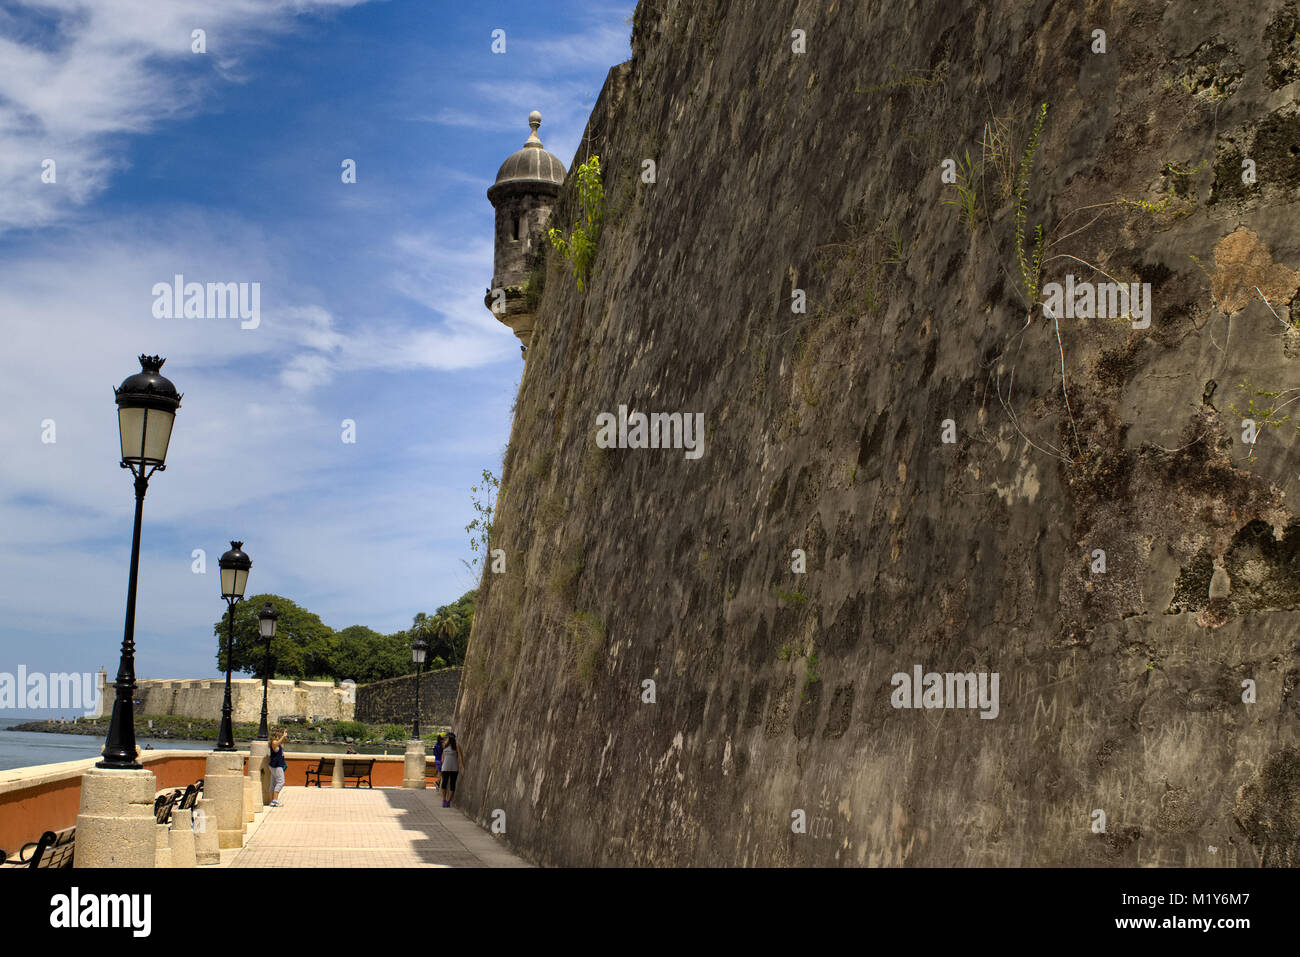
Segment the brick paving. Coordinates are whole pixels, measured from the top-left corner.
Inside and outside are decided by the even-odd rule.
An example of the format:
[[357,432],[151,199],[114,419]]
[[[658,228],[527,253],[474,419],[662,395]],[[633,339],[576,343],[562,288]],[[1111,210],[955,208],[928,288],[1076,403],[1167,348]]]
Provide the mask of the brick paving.
[[265,809],[250,827],[245,845],[222,863],[232,867],[456,867],[529,866],[456,808],[441,808],[440,791],[392,788],[358,789],[288,787],[283,794],[284,806]]

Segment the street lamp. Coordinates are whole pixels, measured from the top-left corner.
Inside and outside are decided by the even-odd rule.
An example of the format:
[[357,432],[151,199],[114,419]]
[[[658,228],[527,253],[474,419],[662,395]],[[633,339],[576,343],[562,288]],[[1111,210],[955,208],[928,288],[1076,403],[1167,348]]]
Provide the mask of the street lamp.
[[267,683],[270,670],[270,653],[271,641],[275,635],[278,615],[268,601],[264,605],[258,616],[260,633],[265,643],[265,649],[263,675],[263,698],[260,725],[257,740],[264,741],[268,740]]
[[123,643],[115,686],[116,691],[103,758],[96,767],[109,769],[141,769],[136,757],[133,696],[136,685],[134,662],[134,628],[143,502],[149,479],[155,471],[165,470],[165,460],[175,415],[182,397],[160,371],[165,361],[162,357],[140,355],[141,371],[125,379],[114,392],[118,410],[121,456],[120,467],[130,469],[134,477],[136,501]]
[[242,541],[231,541],[231,549],[221,556],[219,561],[222,597],[227,600],[229,621],[226,654],[227,661],[222,718],[216,751],[236,751],[233,738],[231,684],[231,674],[233,651],[233,617],[235,604],[243,598],[252,560],[242,550]]
[[412,660],[417,666],[417,679],[415,685],[415,709],[413,725],[413,740],[420,741],[419,719],[420,707],[420,681],[422,666],[426,659],[428,644],[421,638],[417,637],[412,643]]

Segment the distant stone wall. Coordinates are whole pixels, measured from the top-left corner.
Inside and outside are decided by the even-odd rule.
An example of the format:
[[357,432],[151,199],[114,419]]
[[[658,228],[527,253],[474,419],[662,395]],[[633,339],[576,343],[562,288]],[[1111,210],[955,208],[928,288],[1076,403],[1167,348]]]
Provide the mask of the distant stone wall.
[[[135,697],[138,713],[220,719],[224,697],[224,678],[207,679],[138,679]],[[267,690],[268,718],[273,724],[288,715],[310,716],[326,720],[351,720],[355,711],[354,690],[337,687],[330,681],[296,681],[286,680],[269,680]],[[255,722],[260,720],[262,700],[262,683],[260,679],[231,679],[232,717],[235,722]],[[103,716],[110,707],[115,693],[104,671],[99,672],[100,703],[99,716]]]
[[[414,685],[415,675],[409,675],[358,686],[356,690],[356,720],[372,724],[409,724],[413,714],[415,689]],[[424,673],[421,677],[420,696],[420,721],[429,725],[450,725],[458,691],[461,669],[456,667]]]

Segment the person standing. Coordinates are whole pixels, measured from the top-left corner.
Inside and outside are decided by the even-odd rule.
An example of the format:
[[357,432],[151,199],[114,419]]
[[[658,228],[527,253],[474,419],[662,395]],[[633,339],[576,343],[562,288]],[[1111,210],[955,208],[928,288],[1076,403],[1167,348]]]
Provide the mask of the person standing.
[[463,750],[458,744],[454,733],[448,731],[442,754],[441,777],[441,787],[444,796],[442,806],[449,807],[453,801],[458,775],[464,769],[465,760]]
[[445,742],[445,735],[440,732],[437,736],[433,750],[433,757],[436,771],[434,789],[439,789],[441,782],[442,758]]
[[272,799],[270,803],[270,807],[282,807],[279,797],[285,783],[285,774],[287,766],[283,745],[288,735],[282,730],[276,730],[271,736],[269,748],[270,752],[269,766],[271,774],[271,783]]

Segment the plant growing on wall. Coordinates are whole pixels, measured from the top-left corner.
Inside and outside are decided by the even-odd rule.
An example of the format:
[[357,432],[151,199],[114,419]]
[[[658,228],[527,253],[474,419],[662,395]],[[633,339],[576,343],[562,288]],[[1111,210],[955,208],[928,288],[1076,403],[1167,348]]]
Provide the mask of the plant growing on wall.
[[1045,103],[1040,106],[1034,126],[1020,165],[1017,180],[1015,218],[1015,248],[1026,299],[1031,308],[1038,298],[1043,250],[1043,232],[1041,224],[1035,227],[1035,241],[1032,253],[1026,254],[1026,216],[1029,185],[1033,162],[1049,105]]
[[[1283,397],[1300,391],[1296,389],[1276,390],[1257,389],[1244,380],[1238,388],[1247,398],[1246,409],[1239,409],[1233,401],[1229,403],[1230,410],[1244,422],[1249,421],[1253,423],[1255,431],[1267,428],[1278,428],[1290,420],[1290,415],[1279,415],[1280,410],[1300,398],[1300,395],[1293,396],[1284,402],[1279,401]],[[1247,443],[1249,447],[1248,457],[1253,461],[1255,457],[1255,442],[1252,440]],[[1269,401],[1257,402],[1257,398]]]
[[982,173],[972,162],[968,149],[955,174],[957,180],[948,186],[956,193],[954,198],[944,199],[943,204],[958,207],[960,221],[966,225],[972,232],[976,229],[978,220],[976,181]]
[[471,487],[471,504],[477,516],[464,528],[470,535],[470,546],[472,557],[470,561],[461,560],[472,573],[488,558],[493,527],[492,522],[496,498],[499,491],[500,480],[488,469],[483,469],[481,482]]
[[567,238],[559,228],[549,229],[548,236],[553,247],[572,264],[577,287],[582,290],[594,259],[603,215],[604,195],[599,156],[594,155],[578,168],[578,189],[581,218],[574,224]]

